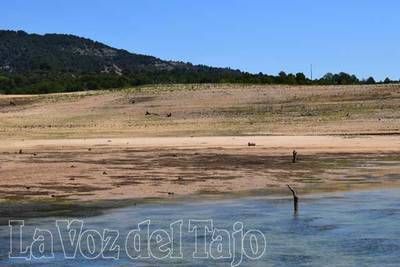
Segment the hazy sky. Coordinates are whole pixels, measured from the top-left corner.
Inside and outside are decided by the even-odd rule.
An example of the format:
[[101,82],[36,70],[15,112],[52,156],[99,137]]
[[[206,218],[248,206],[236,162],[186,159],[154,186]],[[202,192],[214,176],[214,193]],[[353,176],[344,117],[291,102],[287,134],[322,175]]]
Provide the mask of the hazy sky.
[[400,79],[400,1],[392,0],[333,0],[329,1],[307,0],[263,0],[230,1],[214,0],[108,0],[66,0],[62,1],[50,0],[10,0],[1,2],[0,29],[20,29],[33,33],[70,33],[94,39],[116,47],[139,53],[149,54],[165,59],[187,61],[215,66],[226,66],[252,72],[261,72],[275,74],[280,71],[309,73],[310,64],[313,63],[315,76],[319,76],[329,71],[334,72],[344,71],[356,74],[362,78],[372,75],[381,80],[387,76],[393,79]]

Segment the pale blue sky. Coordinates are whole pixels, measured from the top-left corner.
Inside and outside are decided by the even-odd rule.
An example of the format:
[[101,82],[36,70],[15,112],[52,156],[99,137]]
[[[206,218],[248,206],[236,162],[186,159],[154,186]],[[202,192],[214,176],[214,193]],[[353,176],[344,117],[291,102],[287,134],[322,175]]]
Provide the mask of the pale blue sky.
[[356,74],[361,78],[372,75],[378,79],[382,79],[388,76],[394,79],[400,79],[400,1],[390,0],[336,0],[332,1],[292,0],[267,1],[257,0],[228,1],[208,0],[135,0],[67,0],[63,1],[49,0],[10,0],[1,2],[0,29],[20,29],[32,33],[70,33],[94,39],[119,48],[123,48],[132,52],[148,54],[167,59],[187,61],[215,66],[226,66],[252,72],[262,72],[276,75],[280,70],[309,73],[309,65],[313,63],[315,76],[319,76],[329,71],[336,72],[343,71]]

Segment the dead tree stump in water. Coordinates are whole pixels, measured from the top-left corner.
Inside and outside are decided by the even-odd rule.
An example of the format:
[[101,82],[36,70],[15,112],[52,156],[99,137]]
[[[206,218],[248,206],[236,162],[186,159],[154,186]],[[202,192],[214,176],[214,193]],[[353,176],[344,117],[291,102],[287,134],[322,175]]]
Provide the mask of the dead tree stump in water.
[[296,191],[289,185],[287,185],[288,187],[291,191],[293,195],[294,212],[294,214],[297,214],[298,212],[298,197]]
[[295,150],[293,150],[292,155],[292,163],[296,163],[297,159],[297,151]]

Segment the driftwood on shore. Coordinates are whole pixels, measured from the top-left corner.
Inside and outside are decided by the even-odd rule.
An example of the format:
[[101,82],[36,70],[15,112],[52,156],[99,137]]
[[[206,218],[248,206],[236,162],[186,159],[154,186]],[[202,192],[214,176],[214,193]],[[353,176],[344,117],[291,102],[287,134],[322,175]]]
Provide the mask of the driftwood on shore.
[[145,113],[146,116],[151,115],[156,116],[160,116],[160,114],[147,111]]
[[296,163],[297,159],[297,151],[295,150],[293,150],[292,155],[292,163]]

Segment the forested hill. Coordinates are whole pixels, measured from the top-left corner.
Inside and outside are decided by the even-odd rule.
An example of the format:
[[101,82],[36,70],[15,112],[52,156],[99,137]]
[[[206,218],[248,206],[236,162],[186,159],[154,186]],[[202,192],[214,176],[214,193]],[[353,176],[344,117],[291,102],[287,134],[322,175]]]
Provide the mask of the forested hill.
[[[238,83],[268,83],[307,84],[312,83],[301,72],[295,75],[282,73],[278,76],[259,74],[252,74],[226,68],[218,68],[173,61],[166,61],[155,57],[131,53],[125,50],[114,48],[92,40],[71,35],[59,34],[47,34],[43,35],[29,34],[23,31],[6,31],[0,30],[0,93],[42,93],[115,88],[154,83],[219,83],[223,82]],[[361,82],[354,76],[343,73],[335,75],[331,75],[326,79],[317,82],[332,84],[353,84]]]
[[22,74],[34,72],[57,72],[77,74],[90,73],[106,73],[121,74],[139,71],[160,71],[171,70],[180,68],[191,69],[202,68],[178,62],[164,61],[154,57],[130,53],[124,50],[114,48],[98,42],[72,35],[56,34],[47,34],[43,35],[33,34],[28,34],[22,31],[0,31],[0,69],[4,72]]

